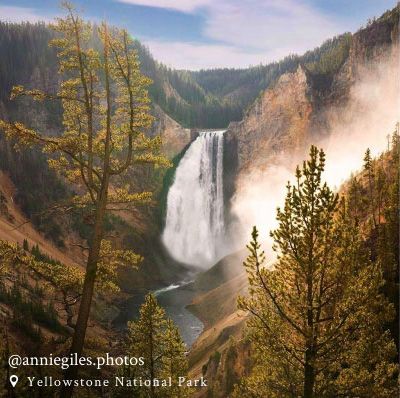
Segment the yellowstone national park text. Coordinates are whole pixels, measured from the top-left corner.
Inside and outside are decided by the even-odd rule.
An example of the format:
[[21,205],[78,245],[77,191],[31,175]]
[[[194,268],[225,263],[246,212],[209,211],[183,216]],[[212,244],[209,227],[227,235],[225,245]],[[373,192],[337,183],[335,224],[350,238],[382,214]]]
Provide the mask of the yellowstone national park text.
[[116,387],[166,387],[164,388],[172,387],[174,384],[180,387],[207,387],[207,380],[203,377],[196,379],[190,379],[182,376],[175,379],[171,377],[162,379],[160,378],[149,379],[120,377],[117,376],[113,379],[92,379],[64,380],[47,376],[42,378],[32,377],[28,377],[29,387],[54,387],[69,386],[73,385],[75,387],[108,387],[113,385]]

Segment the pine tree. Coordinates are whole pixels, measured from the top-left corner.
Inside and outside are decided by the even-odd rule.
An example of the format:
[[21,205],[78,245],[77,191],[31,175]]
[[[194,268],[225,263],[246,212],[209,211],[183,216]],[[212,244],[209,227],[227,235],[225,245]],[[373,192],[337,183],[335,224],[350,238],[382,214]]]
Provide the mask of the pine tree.
[[322,180],[325,160],[325,154],[313,146],[310,151],[310,159],[296,170],[296,183],[288,186],[284,208],[277,210],[278,228],[272,232],[277,259],[273,269],[265,268],[265,256],[259,245],[257,228],[253,229],[252,240],[248,246],[250,254],[244,264],[249,279],[249,297],[239,297],[239,308],[249,312],[251,316],[248,322],[250,337],[257,352],[256,365],[251,376],[243,381],[236,391],[236,397],[260,397],[279,398],[292,397],[317,398],[345,396],[370,397],[391,397],[395,392],[394,378],[398,367],[391,362],[395,352],[394,343],[383,326],[392,316],[393,309],[383,297],[380,291],[383,281],[379,267],[370,262],[355,225],[348,213],[345,201],[332,192]]
[[[133,47],[133,42],[125,30],[111,29],[103,22],[98,28],[80,18],[69,3],[65,3],[67,17],[59,19],[52,27],[59,35],[49,43],[58,50],[59,72],[61,80],[60,89],[56,92],[49,92],[37,89],[27,89],[22,86],[13,87],[11,98],[31,97],[34,101],[47,103],[53,101],[63,106],[63,134],[53,136],[33,130],[19,122],[0,121],[0,127],[8,138],[15,139],[19,146],[41,145],[45,152],[50,154],[49,165],[68,181],[76,186],[79,193],[69,203],[58,207],[66,211],[71,208],[85,208],[90,214],[91,232],[86,269],[78,315],[70,351],[78,356],[82,354],[101,255],[101,248],[105,233],[105,217],[108,211],[129,210],[137,203],[148,203],[151,198],[151,192],[136,192],[124,181],[123,176],[136,165],[147,164],[162,166],[170,164],[160,155],[160,137],[148,138],[144,133],[152,124],[147,88],[152,81],[141,74],[137,54]],[[66,370],[66,379],[76,379],[78,368],[74,365]],[[62,397],[72,397],[73,383],[62,391]],[[91,47],[91,39],[95,34],[100,38],[99,49]]]
[[165,342],[164,344],[163,365],[163,369],[162,373],[164,378],[172,377],[172,386],[166,390],[163,396],[167,398],[182,398],[190,396],[190,389],[185,386],[178,386],[178,377],[186,377],[188,372],[188,365],[185,356],[186,347],[181,337],[178,329],[171,319],[167,319],[166,327],[164,337]]
[[363,200],[364,198],[362,194],[362,186],[358,178],[353,176],[352,177],[349,184],[348,195],[348,205],[349,211],[353,216],[356,223],[358,224],[360,220],[361,216],[360,212],[363,207]]
[[[166,327],[165,312],[158,304],[154,295],[148,294],[145,298],[145,303],[141,306],[139,320],[128,324],[129,336],[129,346],[132,354],[143,357],[145,365],[140,370],[141,375],[147,379],[153,380],[160,375],[162,368],[162,364],[161,360],[163,353],[163,333]],[[150,388],[150,398],[156,398],[156,388],[152,385]]]
[[177,383],[179,376],[186,377],[188,368],[187,361],[185,357],[185,347],[178,330],[171,320],[166,318],[165,312],[159,305],[153,294],[147,294],[144,303],[140,309],[139,320],[128,323],[128,351],[133,355],[144,358],[144,365],[138,367],[134,370],[136,377],[140,377],[144,380],[151,380],[172,378],[172,387],[157,387],[152,384],[147,393],[145,386],[135,392],[141,397],[149,397],[153,398],[164,397],[184,398],[189,396],[189,389],[183,387],[179,387]]
[[373,162],[369,148],[367,148],[364,158],[364,167],[363,167],[367,177],[369,193],[369,205],[371,213],[373,224],[375,228],[377,224],[375,216],[375,207],[373,189],[374,191],[374,167]]
[[[378,226],[380,226],[382,221],[381,216],[382,218],[383,200],[387,184],[386,177],[384,171],[381,166],[377,168],[377,169],[374,186],[375,199],[374,202],[376,203],[377,211],[377,222]],[[379,233],[379,229],[378,227],[378,231]]]

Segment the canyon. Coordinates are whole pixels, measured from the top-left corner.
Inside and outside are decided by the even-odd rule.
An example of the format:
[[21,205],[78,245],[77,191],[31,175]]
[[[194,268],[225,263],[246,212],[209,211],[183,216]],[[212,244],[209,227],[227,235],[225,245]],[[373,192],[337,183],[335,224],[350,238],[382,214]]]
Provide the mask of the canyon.
[[[241,111],[241,118],[232,117],[222,137],[223,145],[221,172],[223,176],[223,197],[217,197],[226,204],[222,215],[219,208],[219,221],[223,217],[226,233],[232,241],[232,253],[202,267],[193,259],[200,254],[196,251],[185,264],[185,255],[173,256],[161,239],[168,215],[167,199],[182,160],[199,137],[207,133],[202,127],[179,123],[177,115],[154,97],[152,111],[156,121],[148,135],[161,137],[163,152],[174,164],[170,170],[153,170],[129,177],[140,187],[150,186],[155,192],[156,201],[151,207],[122,215],[112,221],[111,231],[119,230],[113,242],[120,246],[127,245],[146,258],[138,271],[121,271],[120,280],[121,293],[107,303],[112,310],[104,311],[104,302],[100,303],[95,324],[95,332],[116,339],[115,332],[137,313],[138,302],[145,292],[165,288],[188,278],[191,282],[183,288],[190,291],[187,309],[203,323],[204,329],[189,350],[190,375],[199,378],[203,376],[209,381],[208,390],[200,390],[196,397],[226,397],[232,391],[233,385],[251,366],[250,347],[242,337],[247,315],[236,310],[237,294],[247,294],[247,280],[242,264],[246,254],[244,246],[249,236],[249,228],[256,223],[263,224],[265,237],[272,226],[276,207],[282,199],[286,182],[297,164],[304,160],[311,142],[329,148],[332,140],[344,133],[344,144],[353,137],[340,128],[344,121],[357,130],[356,121],[365,117],[375,127],[368,115],[375,111],[360,98],[365,88],[385,86],[387,98],[385,103],[375,107],[378,119],[386,109],[381,133],[388,134],[394,126],[393,118],[398,107],[399,11],[397,7],[351,35],[342,38],[345,48],[336,67],[328,71],[318,70],[313,63],[320,62],[323,56],[311,62],[306,56],[290,62],[290,66],[265,86],[257,82],[258,95],[252,95]],[[60,240],[56,241],[46,225],[30,223],[29,200],[37,200],[37,190],[43,190],[47,182],[58,180],[54,174],[45,174],[46,161],[42,154],[15,153],[11,145],[0,137],[0,206],[0,237],[22,245],[25,238],[32,245],[38,244],[43,252],[54,259],[82,267],[86,256],[77,248],[85,239],[69,220],[60,226]],[[15,81],[1,86],[0,117],[12,119],[18,117],[38,128],[56,130],[60,125],[60,108],[49,108],[40,112],[34,104],[24,116],[15,104],[10,103],[5,92],[22,77],[26,85],[56,85],[54,58],[46,52],[47,65],[44,69],[37,60],[30,74],[15,77]],[[164,88],[165,96],[184,106],[190,105],[181,92],[156,69],[149,69],[149,75]],[[40,171],[34,175],[31,196],[25,194],[22,174],[34,163]],[[250,213],[252,201],[264,202],[265,212]],[[238,84],[233,92],[251,91]],[[192,265],[204,269],[193,274]],[[1,316],[7,316],[8,308],[2,308]],[[183,228],[181,235],[188,235],[189,230]],[[23,228],[17,228],[18,223],[26,223]],[[198,83],[197,90],[206,90]],[[17,62],[11,55],[10,63]],[[334,183],[340,185],[340,180],[334,179]],[[190,227],[196,226],[196,218]],[[169,236],[175,234],[172,227]],[[188,190],[185,200],[191,195]],[[217,239],[215,234],[208,239]]]

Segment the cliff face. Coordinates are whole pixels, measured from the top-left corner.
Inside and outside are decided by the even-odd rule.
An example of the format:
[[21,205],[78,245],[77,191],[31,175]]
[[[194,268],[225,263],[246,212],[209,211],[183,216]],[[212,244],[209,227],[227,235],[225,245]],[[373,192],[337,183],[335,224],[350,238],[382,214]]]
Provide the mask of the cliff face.
[[[391,113],[382,111],[393,96],[393,92],[385,91],[391,81],[398,84],[399,78],[398,62],[399,56],[399,9],[390,12],[365,28],[352,35],[348,54],[342,64],[334,73],[325,75],[313,73],[305,66],[300,65],[296,71],[281,76],[272,87],[264,91],[254,103],[241,122],[231,123],[225,135],[224,174],[225,193],[227,197],[238,196],[244,185],[251,185],[251,177],[276,165],[284,165],[290,169],[302,159],[310,143],[320,144],[323,140],[339,133],[338,122],[345,127],[343,145],[347,145],[346,134],[350,134],[359,119],[373,120],[367,114],[376,112],[380,128],[375,134],[391,132],[386,128],[394,128],[389,117]],[[205,316],[204,322],[208,327],[195,344],[191,356],[192,373],[197,374],[201,368],[209,381],[208,396],[219,397],[229,396],[234,383],[249,369],[248,348],[243,340],[237,343],[228,342],[229,329],[229,323],[236,311],[231,307],[232,313],[225,313],[223,319],[219,318],[213,323],[213,312],[203,310],[199,315]],[[193,302],[194,310],[202,310],[211,296],[213,303],[217,302],[215,293],[227,284],[222,280],[221,285],[206,295],[199,295]],[[230,302],[232,297],[246,290],[246,286],[240,285],[233,289],[226,289],[224,293],[224,303]],[[215,354],[209,355],[208,361],[197,353],[206,346],[208,342],[208,355],[213,349]],[[365,98],[376,97],[377,101],[363,101]],[[375,108],[368,105],[374,102],[381,104]],[[265,190],[263,200],[272,193]],[[393,76],[385,80],[380,77],[390,74]],[[261,223],[261,216],[257,212],[258,222]],[[238,338],[239,332],[235,330],[234,336]],[[368,79],[375,84],[365,84]],[[241,216],[237,213],[234,208],[235,216]],[[377,82],[381,87],[377,91]],[[275,202],[271,211],[275,211]]]
[[362,75],[369,71],[373,73],[374,65],[385,62],[389,59],[395,60],[398,55],[399,19],[399,10],[395,9],[381,17],[376,21],[352,36],[348,55],[341,67],[334,74],[318,75],[307,70],[307,66],[300,65],[295,72],[282,75],[273,86],[262,93],[249,110],[242,121],[230,123],[226,136],[227,159],[226,166],[227,175],[236,174],[235,180],[227,182],[235,184],[255,169],[261,171],[272,164],[284,159],[289,167],[298,159],[297,155],[302,155],[311,142],[315,142],[331,134],[330,118],[333,110],[346,107],[350,98],[352,88]]
[[155,121],[152,130],[152,134],[161,136],[162,140],[162,149],[164,154],[171,159],[181,152],[192,140],[192,136],[191,129],[184,128],[164,112],[159,106],[155,104],[153,113],[155,117]]
[[261,168],[268,164],[272,158],[280,154],[295,151],[302,147],[306,137],[309,133],[311,125],[311,114],[313,110],[313,105],[310,93],[310,85],[306,72],[303,67],[299,66],[296,72],[283,75],[279,78],[274,87],[263,92],[253,105],[246,115],[243,121],[235,123],[231,123],[226,134],[226,143],[228,148],[237,145],[237,166],[241,174],[254,167]]
[[390,12],[385,19],[385,15],[377,21],[362,29],[353,35],[348,58],[334,78],[331,90],[331,96],[337,99],[347,99],[352,85],[359,79],[363,72],[376,62],[380,62],[390,57],[394,57],[398,56],[399,32],[399,9],[395,9]]

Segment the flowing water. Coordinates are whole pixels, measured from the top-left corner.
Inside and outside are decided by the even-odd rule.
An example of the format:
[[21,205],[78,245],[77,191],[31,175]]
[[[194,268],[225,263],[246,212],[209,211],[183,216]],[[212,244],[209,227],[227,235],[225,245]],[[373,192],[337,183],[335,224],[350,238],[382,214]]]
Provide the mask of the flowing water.
[[185,283],[185,282],[179,285],[174,284],[168,287],[160,289],[154,292],[160,305],[164,308],[168,316],[172,319],[179,329],[182,338],[188,348],[193,344],[204,328],[204,324],[185,307],[191,302],[195,292],[191,288],[191,283]]
[[190,146],[181,160],[176,170],[174,182],[170,188],[167,199],[167,206],[166,223],[162,238],[164,244],[172,256],[177,260],[190,265],[206,268],[212,265],[223,255],[224,245],[224,208],[223,185],[223,151],[224,131],[201,132],[197,138]]
[[[166,223],[162,238],[164,245],[175,259],[190,266],[205,269],[216,263],[218,259],[224,255],[225,244],[224,237],[225,231],[224,216],[223,175],[223,153],[224,131],[201,132],[188,149],[176,169],[174,181],[168,192],[167,202]],[[203,323],[187,310],[186,306],[191,302],[195,294],[191,283],[187,281],[178,281],[170,286],[154,291],[158,301],[165,310],[167,314],[177,325],[184,341],[190,347],[203,330]],[[125,317],[129,319],[136,318],[144,298],[142,294],[130,298],[126,306]]]
[[[166,223],[162,238],[164,244],[173,258],[183,263],[205,269],[211,266],[223,255],[225,226],[224,221],[223,170],[223,153],[224,131],[202,131],[185,153],[176,170],[174,181],[168,192],[167,202]],[[186,305],[190,303],[194,293],[189,284],[178,283],[162,289],[155,292],[160,303],[178,326],[185,343],[190,346],[203,330],[203,323],[186,309]]]

